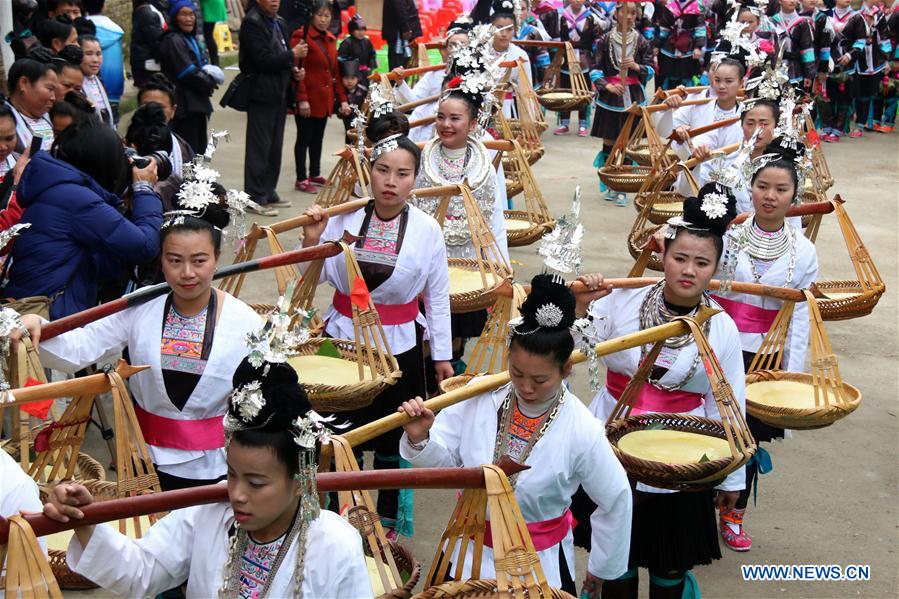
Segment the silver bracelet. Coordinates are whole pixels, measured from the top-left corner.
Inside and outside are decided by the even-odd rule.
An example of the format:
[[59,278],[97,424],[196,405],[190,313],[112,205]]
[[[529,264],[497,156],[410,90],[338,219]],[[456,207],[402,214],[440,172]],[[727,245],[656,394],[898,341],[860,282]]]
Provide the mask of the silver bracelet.
[[155,191],[154,186],[147,181],[139,180],[132,182],[131,186],[132,192],[136,194],[141,192],[154,193]]

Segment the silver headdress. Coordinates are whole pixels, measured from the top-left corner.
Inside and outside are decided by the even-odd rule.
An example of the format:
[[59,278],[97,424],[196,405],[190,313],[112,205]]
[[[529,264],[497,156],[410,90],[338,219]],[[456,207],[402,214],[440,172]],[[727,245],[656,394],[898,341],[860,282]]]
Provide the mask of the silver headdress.
[[357,137],[357,150],[360,156],[364,156],[365,144],[365,130],[367,122],[367,119],[364,113],[357,106],[353,106],[354,117],[351,123],[351,127],[355,130]]
[[0,405],[7,399],[12,400],[12,398],[7,396],[6,392],[10,389],[10,385],[6,377],[6,367],[9,362],[10,350],[10,337],[13,332],[22,328],[23,326],[19,313],[10,308],[4,307],[0,307],[0,360],[2,360],[2,367],[0,367],[0,391],[3,395],[0,399]]
[[743,142],[734,159],[728,163],[724,156],[717,158],[709,175],[710,180],[730,189],[738,189],[746,187],[752,175],[751,168],[752,163],[750,159],[761,132],[761,128],[757,128],[749,140]]
[[581,245],[583,238],[583,226],[579,221],[580,201],[581,195],[580,186],[577,186],[571,208],[568,214],[559,218],[555,227],[542,237],[538,245],[537,253],[542,257],[547,268],[562,274],[578,274],[581,263]]
[[314,310],[309,311],[291,307],[291,300],[296,283],[292,282],[287,288],[284,295],[280,296],[273,310],[265,316],[266,320],[262,327],[255,332],[246,334],[246,343],[251,349],[248,359],[251,365],[258,368],[265,363],[283,363],[297,354],[299,348],[312,337],[309,326],[314,314]]
[[193,160],[183,165],[183,181],[177,195],[181,209],[165,213],[162,228],[183,224],[186,216],[202,217],[207,207],[212,204],[219,204],[229,213],[230,225],[227,229],[228,238],[235,241],[246,236],[246,209],[252,207],[259,208],[258,204],[252,201],[247,193],[234,189],[226,190],[223,198],[215,194],[215,186],[221,174],[208,166],[219,144],[223,141],[231,141],[228,131],[212,131],[205,152],[201,155],[195,156]]
[[496,100],[493,91],[497,77],[492,64],[495,58],[492,42],[495,29],[492,25],[476,25],[471,31],[468,43],[457,50],[449,59],[448,72],[457,72],[457,77],[451,80],[451,85],[444,90],[441,101],[455,91],[460,91],[481,101],[477,119],[480,130],[476,136],[486,129],[492,116]]
[[785,45],[781,44],[778,50],[778,54],[774,62],[774,66],[767,66],[762,75],[748,80],[744,88],[747,92],[755,90],[755,96],[759,99],[765,99],[779,101],[786,88],[789,88],[789,76],[786,63],[782,59]]
[[397,140],[404,136],[401,134],[395,134],[386,137],[380,140],[373,146],[370,158],[370,162],[373,164],[379,157],[398,149],[399,147]]
[[386,96],[381,85],[377,84],[371,87],[369,91],[369,108],[372,119],[379,118],[394,111],[395,106],[393,101]]
[[738,12],[734,12],[732,19],[726,25],[720,35],[720,40],[730,47],[725,50],[715,49],[711,55],[711,62],[715,63],[728,56],[740,56],[745,62],[747,69],[754,69],[762,65],[767,59],[767,54],[760,49],[758,41],[750,38],[743,33],[748,25],[738,22]]
[[[793,203],[798,203],[807,178],[813,170],[811,151],[806,149],[800,124],[808,115],[812,105],[807,103],[801,104],[797,115],[797,102],[795,92],[792,87],[786,87],[780,100],[780,116],[776,127],[773,132],[774,138],[778,141],[778,145],[791,155],[795,156],[794,163],[797,176],[797,193]],[[760,156],[751,162],[751,175],[773,161],[784,158],[780,153],[770,153]]]

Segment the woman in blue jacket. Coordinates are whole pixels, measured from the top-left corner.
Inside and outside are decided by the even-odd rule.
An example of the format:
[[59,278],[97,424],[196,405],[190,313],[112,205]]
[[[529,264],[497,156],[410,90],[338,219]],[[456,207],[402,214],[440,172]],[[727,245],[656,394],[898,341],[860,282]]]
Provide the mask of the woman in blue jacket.
[[[161,200],[153,188],[157,178],[154,163],[143,169],[130,167],[124,155],[121,140],[110,127],[99,124],[71,126],[55,141],[52,155],[39,151],[25,168],[17,189],[17,199],[24,211],[20,222],[32,225],[15,240],[11,254],[12,262],[7,272],[9,281],[2,293],[6,297],[48,296],[51,300],[50,317],[55,319],[92,307],[98,302],[98,279],[111,277],[111,269],[153,260],[159,252],[159,232],[162,221]],[[128,197],[129,217],[124,216],[125,207],[122,196]]]

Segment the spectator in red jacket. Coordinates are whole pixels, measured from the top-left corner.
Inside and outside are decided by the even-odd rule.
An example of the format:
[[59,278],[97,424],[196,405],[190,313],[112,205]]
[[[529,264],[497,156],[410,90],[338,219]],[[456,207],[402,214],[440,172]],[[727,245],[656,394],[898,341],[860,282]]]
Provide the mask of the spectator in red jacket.
[[[317,193],[317,185],[323,185],[326,181],[321,175],[321,156],[324,133],[328,117],[334,114],[336,105],[338,116],[345,116],[350,113],[345,90],[341,81],[337,56],[336,37],[327,30],[332,19],[330,3],[324,0],[313,0],[312,16],[308,27],[296,30],[290,39],[293,47],[305,39],[308,46],[308,53],[304,61],[305,78],[297,84],[297,106],[295,116],[297,135],[294,151],[297,173],[295,189],[309,193]],[[307,175],[306,160],[307,149],[309,156],[309,169]]]

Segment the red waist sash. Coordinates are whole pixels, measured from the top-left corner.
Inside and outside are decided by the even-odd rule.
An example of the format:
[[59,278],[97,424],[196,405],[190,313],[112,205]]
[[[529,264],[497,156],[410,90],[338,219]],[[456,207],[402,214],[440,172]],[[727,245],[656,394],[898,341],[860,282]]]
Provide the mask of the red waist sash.
[[[621,84],[621,79],[620,75],[611,75],[606,77],[606,81],[612,85],[616,85]],[[628,76],[624,79],[627,85],[631,85],[640,84],[639,78],[635,76]]]
[[195,420],[179,420],[153,414],[134,404],[134,408],[137,419],[145,440],[150,445],[165,448],[184,450],[209,450],[224,448],[224,439],[223,416],[217,416],[205,419]]
[[[536,551],[541,551],[559,544],[576,524],[571,510],[567,509],[563,514],[556,518],[538,522],[527,522],[526,526],[530,534]],[[487,519],[484,538],[484,545],[493,549],[491,525]]]
[[779,310],[767,309],[742,302],[713,295],[713,299],[720,304],[723,309],[728,313],[735,322],[740,332],[747,333],[767,333],[770,329],[775,320]]
[[[382,325],[399,325],[415,321],[419,313],[418,299],[416,298],[405,304],[375,304],[375,308],[380,318]],[[332,300],[332,304],[337,312],[346,317],[352,318],[352,310],[351,299],[349,295],[336,291],[333,296]]]
[[[632,410],[637,413],[652,412],[675,413],[682,413],[689,412],[701,406],[703,401],[703,395],[695,393],[682,391],[669,391],[661,389],[647,382],[643,384]],[[632,378],[617,372],[609,370],[607,373],[606,386],[610,394],[618,400]]]

